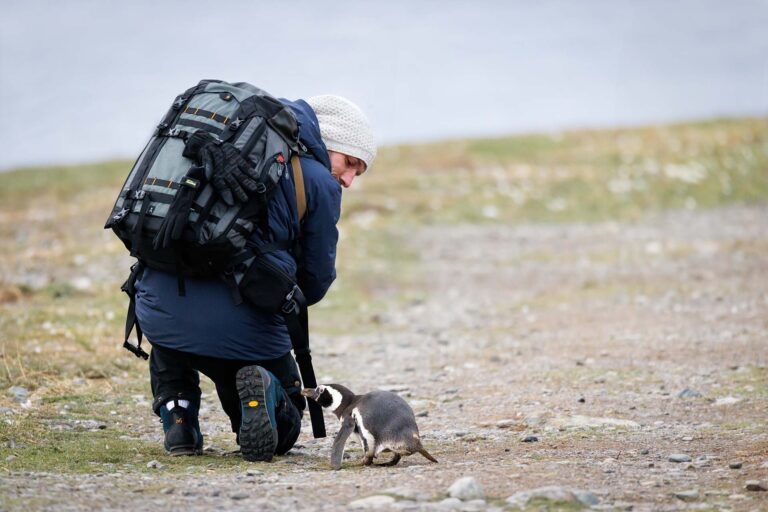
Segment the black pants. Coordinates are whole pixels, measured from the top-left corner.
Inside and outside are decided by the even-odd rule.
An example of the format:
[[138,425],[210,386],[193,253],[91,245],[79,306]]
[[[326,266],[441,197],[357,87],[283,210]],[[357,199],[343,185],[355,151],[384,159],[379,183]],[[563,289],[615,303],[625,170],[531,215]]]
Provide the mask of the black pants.
[[194,403],[199,403],[201,392],[199,385],[199,371],[210,378],[215,385],[219,399],[223,409],[230,419],[233,432],[238,432],[242,416],[239,396],[236,386],[236,372],[244,366],[259,365],[276,376],[282,387],[283,398],[275,409],[278,435],[277,455],[285,453],[295,444],[300,432],[302,413],[306,405],[305,400],[300,394],[301,383],[297,366],[290,352],[277,359],[259,361],[255,360],[231,360],[197,355],[153,345],[150,355],[149,366],[153,400],[153,411],[158,415],[161,407],[173,398],[184,399]]

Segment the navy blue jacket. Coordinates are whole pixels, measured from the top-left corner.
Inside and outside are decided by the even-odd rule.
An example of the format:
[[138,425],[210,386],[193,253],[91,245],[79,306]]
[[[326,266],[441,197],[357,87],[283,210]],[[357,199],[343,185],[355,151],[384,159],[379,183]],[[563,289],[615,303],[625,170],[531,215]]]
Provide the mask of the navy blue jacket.
[[[245,303],[235,306],[228,286],[219,279],[185,279],[186,296],[179,296],[176,276],[147,268],[136,286],[136,312],[139,324],[145,335],[152,344],[196,354],[228,359],[263,360],[282,356],[291,349],[291,342],[282,317],[259,310]],[[289,274],[295,276],[309,303],[313,304],[321,300],[336,277],[335,261],[338,232],[336,226],[340,215],[341,186],[331,175],[327,150],[321,139],[318,122],[314,112],[306,102],[281,100],[293,110],[299,122],[300,139],[313,157],[301,157],[307,204],[307,211],[303,222],[299,225],[292,171],[285,173],[268,208],[270,231],[275,241],[295,240],[299,234],[303,261],[300,266],[288,251],[277,251],[269,254],[270,258]],[[254,235],[251,243],[258,245],[265,242]]]

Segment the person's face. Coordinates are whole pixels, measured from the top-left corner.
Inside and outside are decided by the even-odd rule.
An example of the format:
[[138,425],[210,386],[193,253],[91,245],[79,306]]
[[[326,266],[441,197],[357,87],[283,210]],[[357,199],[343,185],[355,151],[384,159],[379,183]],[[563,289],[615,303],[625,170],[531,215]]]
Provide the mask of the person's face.
[[366,169],[366,164],[358,158],[334,151],[328,150],[331,163],[331,172],[335,179],[345,188],[349,188],[356,177],[364,173]]

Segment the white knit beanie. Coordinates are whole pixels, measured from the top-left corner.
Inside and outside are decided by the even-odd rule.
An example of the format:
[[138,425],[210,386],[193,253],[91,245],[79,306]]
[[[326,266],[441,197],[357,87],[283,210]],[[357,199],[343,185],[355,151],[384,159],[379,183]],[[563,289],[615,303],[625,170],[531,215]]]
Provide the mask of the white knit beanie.
[[334,151],[361,159],[369,170],[376,155],[377,149],[368,119],[359,107],[350,101],[342,97],[333,95],[320,95],[309,98],[307,102],[312,108],[318,118],[322,139],[328,150]]

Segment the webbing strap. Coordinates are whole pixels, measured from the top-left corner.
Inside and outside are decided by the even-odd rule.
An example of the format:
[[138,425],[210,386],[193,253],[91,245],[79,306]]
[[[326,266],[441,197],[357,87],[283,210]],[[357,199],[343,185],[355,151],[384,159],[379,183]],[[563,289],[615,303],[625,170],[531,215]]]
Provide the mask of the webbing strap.
[[307,208],[305,191],[302,168],[301,167],[299,155],[294,155],[291,159],[291,164],[296,192],[296,198],[298,213],[298,217],[300,222],[302,221],[306,213]]
[[[143,333],[138,322],[135,311],[135,282],[143,271],[142,263],[138,262],[132,266],[130,275],[121,288],[129,297],[129,305],[126,317],[124,347],[138,357],[148,359],[149,355],[141,348],[141,344]],[[137,341],[136,345],[131,344],[129,341],[130,334],[134,326],[136,327]]]
[[[291,312],[284,311],[284,318],[291,340],[296,361],[298,365],[303,383],[304,388],[313,388],[318,387],[311,360],[308,335],[308,317],[306,303],[301,300]],[[319,403],[310,399],[308,405],[314,438],[326,437],[326,433],[322,408]]]

